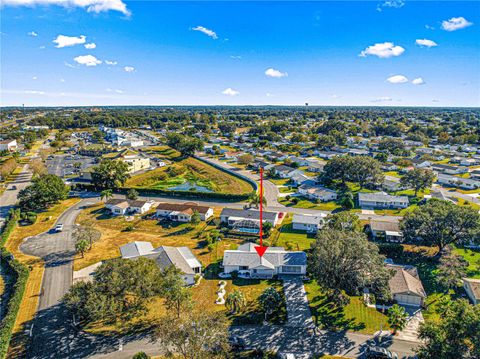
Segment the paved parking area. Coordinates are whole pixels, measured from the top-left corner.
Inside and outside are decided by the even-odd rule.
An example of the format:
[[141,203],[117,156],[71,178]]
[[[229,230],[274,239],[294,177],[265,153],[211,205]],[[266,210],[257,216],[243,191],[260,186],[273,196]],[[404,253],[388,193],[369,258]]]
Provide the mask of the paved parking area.
[[54,155],[53,157],[46,160],[47,169],[50,174],[56,175],[60,177],[73,174],[75,169],[74,166],[75,163],[80,163],[80,170],[83,170],[94,165],[94,158],[85,156],[73,155]]

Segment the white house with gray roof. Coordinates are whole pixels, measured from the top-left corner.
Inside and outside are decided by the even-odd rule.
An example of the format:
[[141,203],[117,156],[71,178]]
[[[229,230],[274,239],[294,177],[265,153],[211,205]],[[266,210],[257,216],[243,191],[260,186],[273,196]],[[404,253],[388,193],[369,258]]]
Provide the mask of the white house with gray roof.
[[186,285],[193,285],[195,282],[195,275],[201,275],[201,264],[188,247],[177,247],[161,246],[155,249],[150,242],[140,241],[135,241],[120,247],[121,256],[125,259],[136,259],[142,257],[153,259],[157,264],[161,270],[163,270],[173,265],[181,271]]
[[[260,215],[260,211],[252,209],[242,209],[224,208],[221,213],[220,216],[221,223],[228,225],[229,227],[242,232],[259,233]],[[262,222],[264,223],[268,222],[273,226],[277,225],[279,217],[279,213],[277,212],[263,211]]]
[[271,278],[275,275],[296,275],[301,276],[306,274],[307,257],[305,252],[299,251],[291,252],[286,250],[282,247],[269,247],[261,258],[255,250],[256,243],[247,243],[242,245],[236,250],[227,250],[224,252],[223,263],[224,273],[230,273],[236,271],[241,271],[251,278]]
[[409,200],[407,196],[393,196],[383,192],[369,193],[362,193],[358,193],[358,201],[360,207],[375,208],[406,208],[409,204]]
[[315,233],[321,228],[322,228],[325,223],[326,214],[322,213],[318,215],[300,214],[294,214],[292,221],[292,229],[301,231],[305,231],[308,233]]

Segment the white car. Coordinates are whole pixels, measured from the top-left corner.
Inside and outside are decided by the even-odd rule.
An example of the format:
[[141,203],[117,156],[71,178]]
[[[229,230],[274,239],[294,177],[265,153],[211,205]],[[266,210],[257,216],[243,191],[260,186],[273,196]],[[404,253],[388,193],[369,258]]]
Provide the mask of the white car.
[[62,232],[63,230],[63,224],[57,224],[55,228],[55,231],[58,232]]
[[231,274],[230,273],[226,273],[222,272],[218,274],[219,277],[224,279],[231,278]]

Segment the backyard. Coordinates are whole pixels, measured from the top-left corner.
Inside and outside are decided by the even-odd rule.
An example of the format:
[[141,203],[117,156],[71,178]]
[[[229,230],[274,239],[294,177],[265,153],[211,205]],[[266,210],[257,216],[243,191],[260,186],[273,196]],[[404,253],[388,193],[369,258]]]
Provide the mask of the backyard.
[[192,189],[199,192],[211,192],[233,194],[246,194],[252,192],[253,188],[249,183],[211,166],[194,158],[189,157],[175,162],[169,166],[162,167],[134,176],[126,182],[126,186],[141,189],[178,190],[182,190],[187,191]]

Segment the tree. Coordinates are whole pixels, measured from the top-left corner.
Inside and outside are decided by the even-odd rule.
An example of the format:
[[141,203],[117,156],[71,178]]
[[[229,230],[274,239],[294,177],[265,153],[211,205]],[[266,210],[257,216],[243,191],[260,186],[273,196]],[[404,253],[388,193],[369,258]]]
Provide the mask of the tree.
[[30,211],[39,211],[47,209],[50,206],[58,202],[67,198],[69,190],[69,187],[65,185],[62,179],[57,176],[50,174],[44,174],[32,180],[32,184],[20,191],[18,196],[19,204],[22,210],[27,212]]
[[174,354],[178,354],[185,359],[221,359],[227,357],[230,350],[229,341],[228,324],[225,316],[221,313],[211,313],[207,311],[195,312],[189,311],[179,318],[175,316],[167,315],[159,324],[156,331],[156,336],[165,348],[169,348]]
[[406,327],[408,320],[409,316],[405,309],[397,304],[394,304],[388,311],[388,323],[393,330],[393,335],[394,333],[395,335],[398,330],[402,330]]
[[175,149],[181,153],[183,157],[193,156],[195,153],[195,151],[199,151],[203,149],[204,145],[202,140],[193,137],[189,137],[175,132],[169,132],[166,137],[167,141],[167,145]]
[[128,190],[128,194],[127,192],[126,198],[130,200],[134,200],[138,199],[139,194],[138,193],[135,189],[132,188]]
[[354,208],[354,202],[352,193],[350,191],[346,191],[341,197],[339,202],[344,210],[349,210]]
[[83,240],[85,240],[89,245],[89,250],[92,246],[94,241],[98,240],[101,236],[101,233],[93,228],[93,224],[91,223],[85,223],[80,226],[76,227],[74,233],[74,237],[77,242]]
[[238,162],[239,164],[248,165],[254,161],[254,159],[253,155],[246,153],[247,154],[242,154],[242,155],[238,157]]
[[388,155],[386,153],[380,152],[376,154],[374,158],[379,161],[383,163],[386,163],[388,160]]
[[261,307],[265,314],[265,320],[270,315],[276,311],[279,307],[281,305],[282,299],[280,295],[275,288],[271,287],[267,287],[258,298],[258,301]]
[[[250,207],[254,206],[255,208],[259,208],[260,200],[260,194],[256,191],[252,191],[249,195],[248,200],[247,198]],[[265,207],[267,204],[267,202],[265,196],[263,196],[262,199],[262,203]]]
[[3,182],[4,181],[13,173],[16,168],[18,164],[18,163],[14,158],[10,158],[4,162],[0,165],[0,178]]
[[226,299],[225,304],[225,305],[231,312],[233,314],[241,312],[246,306],[247,304],[246,298],[243,292],[239,290],[234,290],[233,292],[229,293],[229,294]]
[[401,139],[393,138],[385,138],[381,140],[380,139],[379,146],[380,147],[378,147],[380,151],[386,151],[394,155],[398,155],[399,156],[403,154],[405,150],[405,146],[402,140]]
[[41,159],[37,158],[36,159],[32,159],[29,164],[29,167],[33,175],[33,177],[39,177],[39,176],[47,174],[48,172],[47,168]]
[[63,298],[66,307],[78,317],[88,323],[99,321],[104,321],[108,323],[112,323],[118,320],[128,320],[146,312],[146,305],[153,296],[160,294],[161,273],[155,261],[151,259],[141,257],[135,260],[129,260],[118,258],[106,261],[94,271],[92,282],[81,282],[74,284]]
[[462,278],[466,277],[466,271],[469,263],[460,256],[456,254],[453,251],[449,250],[446,254],[441,257],[436,278],[439,285],[443,287],[447,290],[452,289],[456,290],[460,286],[462,285]]
[[118,160],[103,160],[100,164],[94,167],[91,174],[92,178],[92,183],[97,187],[108,189],[115,189],[120,187],[124,185],[124,184],[130,176],[129,172],[128,164],[122,161]]
[[311,253],[309,257],[309,268],[313,277],[321,287],[330,292],[332,299],[341,298],[342,290],[351,295],[357,295],[364,287],[369,287],[374,295],[382,299],[386,299],[390,297],[388,282],[392,274],[384,265],[384,256],[380,255],[378,247],[373,243],[368,241],[366,235],[360,232],[342,231],[332,229],[319,231],[316,241],[312,246]]
[[423,341],[416,351],[419,359],[453,359],[460,358],[475,359],[480,357],[480,306],[474,306],[469,304],[467,300],[463,299],[451,301],[449,305],[441,309],[441,320],[436,321],[432,320],[421,323],[419,331],[419,338]]
[[362,229],[362,225],[358,216],[354,213],[345,211],[346,212],[342,212],[330,214],[326,217],[326,223],[324,229],[331,229],[341,231],[355,231],[360,232]]
[[165,304],[168,310],[173,310],[179,319],[182,311],[183,310],[188,310],[192,305],[192,294],[190,289],[185,287],[185,282],[182,276],[182,272],[174,266],[170,266],[162,272],[161,287],[161,294],[165,299]]
[[149,356],[144,352],[138,352],[131,358],[134,359],[148,359],[151,357]]
[[420,240],[429,245],[434,245],[438,247],[440,255],[446,245],[453,243],[467,243],[477,238],[480,231],[480,214],[475,210],[467,206],[459,206],[448,201],[434,199],[430,199],[425,205],[417,207],[412,211],[407,213],[399,224],[406,240],[411,241],[416,241]]
[[198,211],[194,210],[192,215],[191,218],[191,223],[195,225],[196,225],[201,222],[201,217]]
[[108,199],[113,197],[113,191],[111,189],[107,189],[100,192],[101,196],[101,199],[105,201],[105,202],[109,200]]
[[82,257],[83,258],[84,258],[84,254],[90,247],[90,243],[86,240],[84,239],[80,239],[82,240],[78,240],[75,244],[75,248],[77,252],[77,253],[81,253]]
[[432,170],[416,168],[407,172],[400,180],[401,184],[406,187],[410,187],[414,188],[415,192],[416,197],[419,190],[424,190],[431,187],[435,178],[435,174]]

